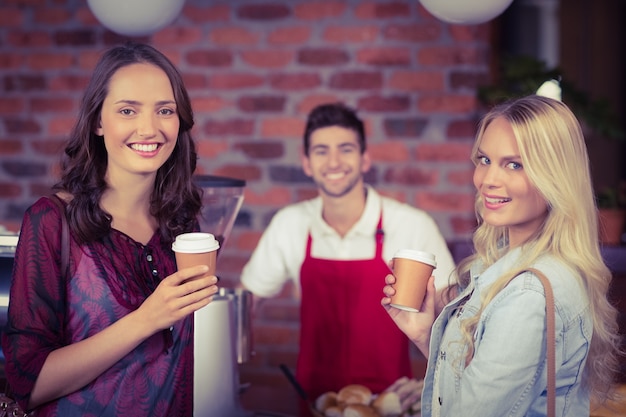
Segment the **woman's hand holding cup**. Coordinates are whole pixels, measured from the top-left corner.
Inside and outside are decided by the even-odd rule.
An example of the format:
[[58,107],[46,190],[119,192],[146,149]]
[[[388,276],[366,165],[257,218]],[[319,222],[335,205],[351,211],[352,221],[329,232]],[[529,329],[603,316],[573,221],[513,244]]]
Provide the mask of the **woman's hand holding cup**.
[[213,296],[218,292],[217,279],[216,275],[208,275],[210,268],[206,265],[196,265],[178,271],[162,280],[154,291],[136,311],[140,315],[144,328],[152,329],[152,333],[169,328],[174,325],[177,321],[209,304]]
[[436,293],[432,272],[436,265],[433,255],[424,252],[403,250],[395,254],[392,265],[394,274],[390,274],[385,277],[384,298],[380,301],[400,330],[404,332],[426,356],[429,346],[430,332],[435,316],[435,297]]

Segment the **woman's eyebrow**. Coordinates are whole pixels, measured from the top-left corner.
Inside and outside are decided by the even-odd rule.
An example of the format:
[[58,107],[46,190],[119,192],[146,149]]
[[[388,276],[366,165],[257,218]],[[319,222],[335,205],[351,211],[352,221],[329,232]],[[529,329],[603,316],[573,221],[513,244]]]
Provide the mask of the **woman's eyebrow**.
[[[512,160],[521,159],[521,156],[519,155],[505,155],[501,157],[500,158],[500,159],[505,160]],[[479,147],[476,153],[479,154],[486,156],[488,156],[489,155],[485,152]]]
[[[115,104],[120,104],[120,103],[132,105],[143,105],[143,103],[139,101],[135,100],[126,99],[122,99],[117,101],[116,100]],[[173,100],[161,100],[156,102],[157,106],[166,105],[174,105],[177,103]]]

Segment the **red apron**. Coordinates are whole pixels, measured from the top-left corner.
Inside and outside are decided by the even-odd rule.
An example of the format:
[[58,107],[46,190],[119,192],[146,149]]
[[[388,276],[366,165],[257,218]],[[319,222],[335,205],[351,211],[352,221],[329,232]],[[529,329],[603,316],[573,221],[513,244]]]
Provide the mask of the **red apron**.
[[370,388],[373,393],[381,392],[402,376],[412,377],[407,338],[397,327],[380,303],[383,296],[384,278],[390,271],[382,257],[383,247],[382,212],[376,234],[376,256],[367,260],[336,260],[318,259],[311,256],[312,239],[309,232],[305,259],[301,268],[301,283],[302,287],[300,345],[296,375],[312,402],[325,391],[336,391],[349,384],[361,384]]

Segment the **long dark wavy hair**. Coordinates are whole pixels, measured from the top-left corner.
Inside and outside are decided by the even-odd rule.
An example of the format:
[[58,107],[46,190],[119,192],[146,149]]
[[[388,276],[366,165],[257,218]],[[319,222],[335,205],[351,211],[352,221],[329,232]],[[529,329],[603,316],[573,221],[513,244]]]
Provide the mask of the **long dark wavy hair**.
[[97,64],[84,94],[77,119],[61,159],[61,180],[52,188],[56,191],[65,191],[73,196],[67,207],[68,222],[74,239],[81,244],[99,240],[110,232],[112,216],[100,208],[99,202],[107,186],[105,175],[107,168],[107,152],[102,137],[95,134],[99,121],[103,102],[108,93],[110,79],[119,69],[135,63],[147,63],[158,67],[166,73],[172,86],[180,124],[176,146],[167,161],[158,169],[150,203],[150,212],[157,220],[161,235],[165,242],[171,242],[177,234],[194,230],[201,204],[202,191],[193,181],[192,175],[196,168],[197,156],[195,145],[190,133],[194,123],[191,104],[180,73],[166,56],[148,44],[128,43],[122,46],[116,46],[104,53]]

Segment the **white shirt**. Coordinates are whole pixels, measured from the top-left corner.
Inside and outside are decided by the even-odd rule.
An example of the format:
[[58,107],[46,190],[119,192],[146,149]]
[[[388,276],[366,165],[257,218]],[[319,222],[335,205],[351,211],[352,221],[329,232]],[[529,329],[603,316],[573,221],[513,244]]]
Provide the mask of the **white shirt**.
[[[248,263],[244,266],[241,277],[242,284],[255,295],[262,297],[271,297],[279,293],[284,284],[291,278],[299,289],[300,269],[306,255],[306,245],[309,231],[312,237],[312,257],[339,260],[370,259],[374,257],[376,248],[374,236],[379,219],[382,205],[384,238],[383,245],[383,259],[387,264],[399,249],[413,249],[434,252],[438,266],[434,271],[436,288],[448,286],[448,281],[454,269],[454,262],[445,241],[432,217],[423,211],[389,198],[380,196],[371,186],[366,185],[367,191],[366,205],[362,216],[343,238],[322,219],[322,201],[320,197],[287,206],[278,211],[263,234]],[[381,285],[381,299],[383,294]]]

